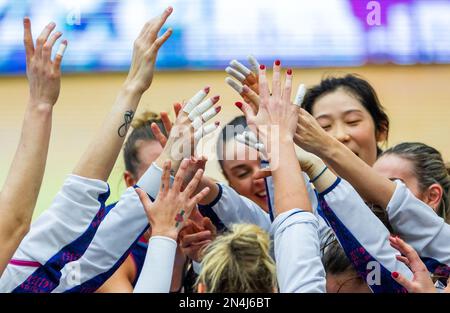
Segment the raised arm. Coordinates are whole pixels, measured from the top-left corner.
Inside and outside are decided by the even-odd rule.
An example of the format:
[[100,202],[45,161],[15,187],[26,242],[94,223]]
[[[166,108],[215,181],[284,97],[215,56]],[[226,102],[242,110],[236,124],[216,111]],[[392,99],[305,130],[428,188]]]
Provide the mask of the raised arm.
[[59,32],[52,33],[56,25],[52,23],[48,24],[39,36],[35,46],[32,37],[30,20],[26,17],[24,21],[24,42],[26,53],[26,69],[30,92],[28,104],[25,113],[20,140],[5,183],[0,195],[0,276],[21,241],[29,229],[32,216],[40,189],[45,169],[49,144],[52,122],[52,112],[60,91],[61,69],[60,69],[62,58],[67,41],[62,42],[54,60],[51,60],[51,53],[55,42],[63,35]]
[[165,162],[161,181],[160,190],[156,200],[152,203],[146,193],[139,189],[136,190],[144,207],[152,229],[152,234],[150,240],[144,265],[134,290],[135,293],[152,292],[169,292],[172,279],[172,272],[177,244],[178,235],[184,224],[189,217],[192,211],[200,199],[209,192],[207,188],[196,194],[195,190],[203,174],[203,170],[199,169],[183,191],[182,190],[183,181],[189,161],[185,159],[181,164],[175,178],[172,186],[170,186],[170,170],[171,166],[170,161]]
[[173,11],[172,7],[168,7],[160,16],[153,19],[146,23],[137,39],[135,40],[131,65],[127,78],[120,90],[116,100],[110,112],[92,141],[75,168],[73,174],[85,177],[106,181],[110,174],[118,156],[137,107],[142,95],[150,86],[152,82],[157,54],[160,48],[173,32],[170,27],[162,36],[158,37],[159,32],[167,19]]

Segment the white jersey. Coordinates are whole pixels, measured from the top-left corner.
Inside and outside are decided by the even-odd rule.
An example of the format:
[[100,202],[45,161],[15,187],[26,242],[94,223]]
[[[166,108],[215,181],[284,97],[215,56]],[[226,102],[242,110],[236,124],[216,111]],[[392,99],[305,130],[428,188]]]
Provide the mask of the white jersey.
[[321,260],[319,238],[319,224],[317,216],[311,213],[297,209],[293,209],[277,216],[272,225],[271,234],[274,239],[274,247],[279,291],[283,293],[322,293],[326,292],[326,277],[324,268]]
[[345,180],[338,178],[332,186],[323,192],[319,194],[321,213],[331,227],[349,259],[360,276],[364,278],[373,292],[378,293],[383,292],[396,293],[405,292],[407,291],[390,276],[394,272],[400,273],[409,280],[414,276],[407,266],[396,259],[398,251],[391,247],[389,243],[389,231],[364,202],[352,186]]
[[136,293],[169,293],[170,291],[171,284],[176,251],[177,247],[177,242],[170,238],[162,236],[152,236],[149,241],[145,261],[140,275],[133,292]]
[[450,271],[450,225],[446,224],[444,220],[435,213],[433,209],[415,197],[407,187],[400,180],[396,180],[396,189],[386,209],[390,223],[394,230],[398,235],[415,249],[426,265],[429,271],[444,277],[444,282],[449,275]]
[[[24,239],[0,279],[0,292],[94,292],[112,275],[127,257],[131,248],[149,227],[144,209],[134,188],[128,188],[114,208],[106,214],[105,202],[109,195],[109,188],[106,182],[70,175],[55,198],[52,204],[32,225],[30,231]],[[162,170],[153,163],[137,184],[154,199],[158,193]]]

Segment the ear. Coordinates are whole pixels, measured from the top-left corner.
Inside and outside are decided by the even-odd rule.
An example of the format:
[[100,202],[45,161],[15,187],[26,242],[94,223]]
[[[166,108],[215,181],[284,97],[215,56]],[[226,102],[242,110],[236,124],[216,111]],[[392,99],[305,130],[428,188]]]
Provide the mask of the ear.
[[200,293],[206,293],[206,286],[204,284],[200,283],[199,283],[197,287],[197,292]]
[[426,191],[423,194],[423,198],[425,203],[432,207],[434,211],[437,211],[441,202],[443,195],[443,190],[442,186],[436,183],[428,187]]
[[376,133],[376,141],[379,142],[385,142],[387,140],[389,131],[387,126],[384,122],[381,126],[381,130],[377,130]]
[[133,174],[131,172],[127,171],[125,171],[123,175],[125,183],[127,187],[127,188],[136,185],[137,182],[134,178]]

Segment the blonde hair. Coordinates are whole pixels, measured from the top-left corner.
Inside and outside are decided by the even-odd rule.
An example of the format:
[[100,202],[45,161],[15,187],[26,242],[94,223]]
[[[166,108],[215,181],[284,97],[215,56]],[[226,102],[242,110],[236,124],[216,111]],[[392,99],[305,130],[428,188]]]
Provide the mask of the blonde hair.
[[202,269],[196,284],[202,283],[206,286],[207,292],[214,293],[264,293],[273,292],[276,285],[276,270],[274,261],[269,253],[270,243],[268,234],[258,226],[246,224],[237,224],[232,226],[230,232],[219,237],[210,245],[206,248],[204,257],[202,261]]

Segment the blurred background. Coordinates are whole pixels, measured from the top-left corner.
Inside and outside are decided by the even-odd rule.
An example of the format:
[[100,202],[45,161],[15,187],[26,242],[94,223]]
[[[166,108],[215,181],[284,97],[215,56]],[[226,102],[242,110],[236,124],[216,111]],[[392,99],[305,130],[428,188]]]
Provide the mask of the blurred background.
[[[442,152],[445,160],[450,161],[450,147],[447,143],[450,130],[450,0],[444,0],[277,0],[169,0],[56,0],[48,1],[0,0],[0,184],[5,179],[19,139],[23,113],[28,98],[23,41],[22,17],[31,17],[34,39],[48,22],[54,21],[69,43],[63,62],[63,75],[61,95],[55,108],[52,136],[46,172],[37,207],[35,217],[48,206],[86,147],[114,101],[116,93],[125,79],[131,58],[133,42],[145,22],[171,5],[175,10],[165,26],[174,28],[173,35],[160,51],[153,85],[143,97],[137,115],[144,110],[171,111],[173,102],[189,98],[198,90],[208,85],[212,87],[212,94],[220,94],[223,110],[220,118],[223,125],[239,113],[233,104],[240,97],[225,84],[225,68],[230,60],[237,59],[246,64],[247,54],[253,54],[262,63],[269,65],[276,59],[281,59],[284,66],[294,67],[294,83],[317,84],[323,76],[356,73],[361,75],[373,85],[392,122],[388,146],[404,141],[421,141],[433,146]],[[120,156],[109,181],[112,192],[110,202],[116,200],[124,189],[122,181],[123,161]],[[211,159],[206,174],[223,181],[214,153],[215,135],[207,139],[206,149]]]

